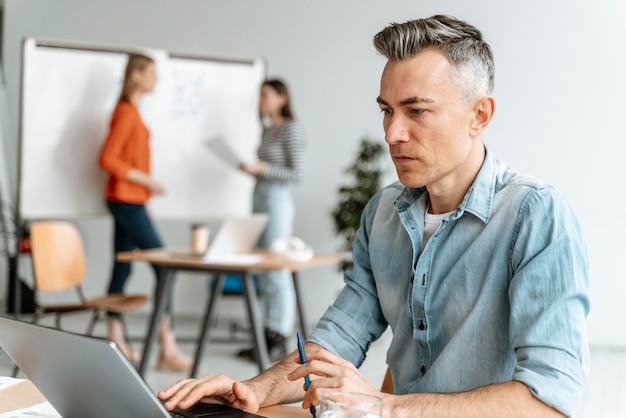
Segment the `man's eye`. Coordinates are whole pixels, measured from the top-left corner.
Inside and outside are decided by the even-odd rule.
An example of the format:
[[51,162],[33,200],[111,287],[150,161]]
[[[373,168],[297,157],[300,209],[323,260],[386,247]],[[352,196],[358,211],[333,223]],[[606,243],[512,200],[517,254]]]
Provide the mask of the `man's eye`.
[[422,109],[416,109],[412,108],[411,110],[410,108],[410,113],[413,114],[418,115],[423,113],[425,111]]
[[392,113],[391,109],[387,108],[382,108],[381,107],[380,112],[386,115],[388,115]]

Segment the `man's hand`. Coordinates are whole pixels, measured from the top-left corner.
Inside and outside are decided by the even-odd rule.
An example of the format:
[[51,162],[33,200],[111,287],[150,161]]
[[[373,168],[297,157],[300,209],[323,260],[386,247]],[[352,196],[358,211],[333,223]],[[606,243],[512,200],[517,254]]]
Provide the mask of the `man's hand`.
[[343,359],[318,346],[315,349],[311,344],[306,344],[307,363],[298,367],[286,377],[292,381],[303,379],[305,375],[310,375],[311,379],[311,384],[304,397],[302,407],[306,409],[312,404],[318,406],[320,397],[326,393],[339,391],[358,392],[382,397],[384,395],[369,383],[351,362]]
[[201,401],[207,402],[209,399],[217,400],[222,403],[244,411],[254,413],[258,411],[259,405],[256,395],[250,387],[246,384],[232,379],[224,375],[210,375],[210,374],[198,379],[184,379],[179,381],[167,389],[158,393],[158,398],[165,401],[164,405],[166,409],[171,410],[177,408],[182,409],[186,409]]

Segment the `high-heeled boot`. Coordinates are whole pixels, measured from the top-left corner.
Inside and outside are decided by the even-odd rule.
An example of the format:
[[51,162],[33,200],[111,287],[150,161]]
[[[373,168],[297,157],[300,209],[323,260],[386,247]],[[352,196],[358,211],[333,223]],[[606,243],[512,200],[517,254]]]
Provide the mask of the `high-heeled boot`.
[[160,346],[160,352],[157,367],[160,370],[167,370],[185,372],[191,371],[193,364],[190,358],[179,350],[175,335],[171,327],[170,317],[168,315],[164,315],[159,328],[158,338]]
[[108,339],[114,342],[130,362],[136,365],[141,362],[141,353],[137,351],[134,351],[126,340],[126,335],[124,325],[120,318],[110,318],[107,323],[108,327]]
[[[287,355],[286,342],[287,338],[276,331],[266,328],[264,331],[264,335],[268,351],[270,361],[277,362]],[[256,347],[252,347],[246,349],[240,350],[237,354],[238,357],[254,361],[256,361]]]

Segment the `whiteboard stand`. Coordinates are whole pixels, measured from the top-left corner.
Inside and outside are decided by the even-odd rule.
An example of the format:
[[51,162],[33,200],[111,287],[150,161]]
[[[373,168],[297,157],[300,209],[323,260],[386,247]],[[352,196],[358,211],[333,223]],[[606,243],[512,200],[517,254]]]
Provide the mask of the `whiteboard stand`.
[[19,279],[17,270],[19,253],[18,246],[18,241],[19,229],[17,228],[18,222],[12,191],[8,174],[4,145],[10,133],[9,127],[8,106],[8,102],[6,94],[6,85],[1,63],[0,64],[0,218],[4,252],[7,262],[7,277],[6,308],[17,314],[21,311],[22,294],[21,283]]

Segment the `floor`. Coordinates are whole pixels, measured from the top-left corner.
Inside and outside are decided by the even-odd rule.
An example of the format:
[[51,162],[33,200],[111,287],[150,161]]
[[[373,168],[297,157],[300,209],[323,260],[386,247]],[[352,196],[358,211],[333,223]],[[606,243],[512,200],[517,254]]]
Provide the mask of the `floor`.
[[[591,353],[592,367],[579,410],[574,418],[609,418],[626,417],[626,350],[597,347],[592,347]],[[238,350],[249,346],[249,336],[243,328],[245,324],[243,309],[235,304],[230,310],[226,305],[222,307],[215,331],[212,334],[212,342],[207,345],[200,369],[200,374],[210,373],[224,373],[240,381],[259,373],[256,364],[236,358],[235,354]],[[382,383],[385,371],[384,358],[390,336],[387,332],[380,340],[373,344],[361,371],[370,382]],[[193,339],[200,321],[196,318],[177,318],[176,323],[176,330],[181,349],[191,356],[194,348]],[[174,383],[179,379],[188,377],[182,373],[157,371],[154,367],[157,353],[155,353],[145,377],[148,385],[155,391],[163,389]],[[140,340],[145,331],[146,317],[129,315],[127,320],[135,349],[140,347]],[[86,323],[86,317],[79,315],[66,319],[63,326],[70,331],[82,332]],[[0,375],[8,375],[12,372],[13,364],[6,354],[0,349]],[[103,324],[96,328],[95,334],[102,337],[106,331]],[[295,337],[291,343],[295,350]],[[221,312],[233,312],[225,315]]]

